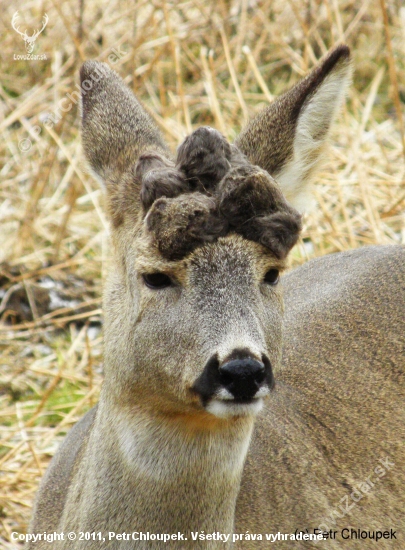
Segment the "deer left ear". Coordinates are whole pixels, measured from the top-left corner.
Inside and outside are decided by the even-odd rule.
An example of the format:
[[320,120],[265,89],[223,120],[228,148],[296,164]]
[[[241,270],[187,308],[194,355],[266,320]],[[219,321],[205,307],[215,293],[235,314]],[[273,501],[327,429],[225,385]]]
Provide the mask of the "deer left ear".
[[323,62],[304,79],[258,114],[241,133],[235,144],[248,158],[252,164],[258,165],[275,177],[288,201],[299,210],[303,211],[311,201],[309,186],[311,177],[318,164],[332,122],[343,101],[347,87],[351,78],[351,68],[350,51],[347,46],[342,45],[333,50]]
[[172,156],[158,129],[153,121],[132,92],[118,75],[104,63],[93,61],[86,61],[81,68],[80,75],[82,102],[82,137],[83,147],[91,168],[99,180],[108,188],[110,180],[114,183],[136,163],[142,153],[146,151],[152,151],[168,159]]

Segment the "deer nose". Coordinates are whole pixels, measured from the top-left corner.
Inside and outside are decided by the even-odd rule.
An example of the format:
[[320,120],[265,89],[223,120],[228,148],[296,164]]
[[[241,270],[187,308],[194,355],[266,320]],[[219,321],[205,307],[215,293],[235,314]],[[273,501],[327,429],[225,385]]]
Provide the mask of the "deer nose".
[[265,354],[261,354],[261,360],[255,355],[244,349],[237,349],[220,362],[217,354],[213,355],[205,366],[203,371],[190,389],[200,397],[204,407],[212,400],[217,400],[228,404],[237,402],[246,403],[258,398],[265,397],[274,386],[274,379],[270,360]]
[[249,357],[240,359],[236,359],[228,361],[219,367],[219,380],[222,387],[232,394],[235,399],[239,401],[249,400],[253,398],[263,383],[266,377],[265,363]]

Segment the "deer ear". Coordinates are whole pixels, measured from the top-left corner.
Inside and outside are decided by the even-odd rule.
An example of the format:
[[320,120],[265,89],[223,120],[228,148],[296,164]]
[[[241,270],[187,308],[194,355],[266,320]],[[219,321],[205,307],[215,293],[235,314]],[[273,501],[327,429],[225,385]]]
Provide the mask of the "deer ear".
[[311,177],[319,161],[332,122],[343,101],[351,76],[350,49],[343,45],[333,50],[320,65],[304,79],[258,114],[241,133],[234,144],[248,157],[251,163],[258,165],[275,177],[288,201],[302,212],[311,201],[309,186]]
[[85,154],[96,176],[104,183],[115,181],[135,163],[143,152],[149,149],[170,159],[171,154],[152,119],[146,112],[131,91],[117,74],[104,63],[93,61],[86,61],[82,67],[80,73],[82,100],[82,138]]

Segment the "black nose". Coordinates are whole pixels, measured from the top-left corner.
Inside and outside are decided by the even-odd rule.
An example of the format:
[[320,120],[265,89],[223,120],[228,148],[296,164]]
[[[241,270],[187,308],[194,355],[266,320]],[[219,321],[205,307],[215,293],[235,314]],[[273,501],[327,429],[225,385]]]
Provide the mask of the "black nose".
[[260,361],[257,357],[252,356],[251,352],[246,349],[236,349],[221,364],[218,359],[217,355],[212,356],[206,365],[203,371],[192,386],[191,390],[199,395],[204,405],[208,403],[210,399],[216,398],[226,401],[231,401],[248,402],[255,398],[258,391],[262,388],[272,389],[274,385],[274,379],[271,364],[267,356],[263,354]]
[[255,359],[249,358],[235,359],[227,362],[219,367],[219,376],[221,385],[233,395],[236,400],[240,401],[252,399],[264,381],[266,376],[264,363]]

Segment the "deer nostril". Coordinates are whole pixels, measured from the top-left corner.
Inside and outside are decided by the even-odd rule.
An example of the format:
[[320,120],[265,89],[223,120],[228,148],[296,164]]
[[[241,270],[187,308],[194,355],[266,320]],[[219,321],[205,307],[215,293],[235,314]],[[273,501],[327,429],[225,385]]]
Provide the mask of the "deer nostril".
[[233,378],[231,373],[230,373],[226,371],[220,370],[220,381],[222,385],[227,386],[232,383]]
[[265,369],[265,365],[261,362],[255,359],[249,358],[230,360],[219,368],[219,373],[220,383],[237,399],[252,399],[265,379],[266,375]]
[[226,402],[250,402],[257,397],[258,390],[262,390],[259,397],[263,397],[267,392],[273,388],[274,382],[270,360],[263,353],[261,360],[253,357],[244,350],[235,350],[222,364],[219,362],[217,353],[211,357],[200,376],[195,381],[190,391],[199,395],[204,406],[212,399],[217,398]]

